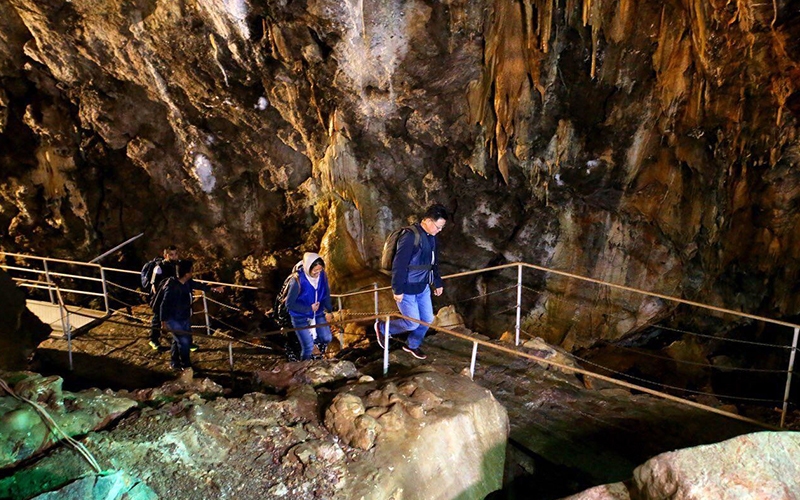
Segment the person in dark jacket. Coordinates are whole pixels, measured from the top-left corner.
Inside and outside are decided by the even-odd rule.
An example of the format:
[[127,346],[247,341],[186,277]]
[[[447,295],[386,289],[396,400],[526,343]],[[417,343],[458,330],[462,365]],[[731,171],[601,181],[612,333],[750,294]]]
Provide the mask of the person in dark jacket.
[[[152,299],[157,293],[163,281],[171,277],[177,277],[177,264],[179,260],[178,248],[174,245],[169,245],[163,251],[163,258],[156,260],[156,264],[153,268],[150,278],[150,289],[149,287],[150,298],[149,302],[152,303]],[[151,325],[149,345],[152,349],[161,351],[162,347],[160,342],[161,328],[160,308],[154,306]]]
[[204,291],[221,291],[222,287],[211,288],[207,285],[193,280],[192,275],[193,262],[189,260],[180,260],[177,266],[178,278],[170,278],[165,285],[163,299],[160,305],[161,328],[170,332],[173,338],[171,350],[171,365],[173,369],[179,370],[191,368],[190,357],[190,347],[192,343],[191,327],[192,305],[192,291],[197,289]]
[[314,326],[327,323],[325,313],[332,311],[330,292],[326,274],[324,270],[324,261],[318,254],[306,252],[303,257],[302,266],[297,266],[296,279],[292,280],[287,296],[286,305],[294,327],[301,329],[296,332],[301,345],[301,360],[311,359],[315,343],[322,355],[325,351],[332,338],[330,326]]
[[[435,236],[443,230],[448,219],[447,209],[439,203],[429,207],[412,230],[405,231],[398,240],[392,267],[392,292],[401,314],[430,324],[434,318],[431,296],[431,285],[435,295],[440,296],[443,291],[443,284],[438,267],[439,259]],[[425,359],[426,356],[420,347],[427,331],[427,326],[403,319],[397,319],[390,322],[388,334],[393,335],[409,331],[407,343],[402,349],[419,359]],[[377,323],[375,327],[378,343],[383,349],[383,323]],[[419,246],[415,245],[415,231],[419,236]]]

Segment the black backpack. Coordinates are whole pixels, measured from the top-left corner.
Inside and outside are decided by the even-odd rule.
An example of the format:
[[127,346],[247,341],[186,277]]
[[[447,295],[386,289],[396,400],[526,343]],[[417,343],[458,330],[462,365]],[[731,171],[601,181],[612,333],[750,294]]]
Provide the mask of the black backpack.
[[155,266],[160,264],[164,260],[160,257],[157,257],[144,264],[141,270],[141,284],[142,290],[148,293],[151,291],[151,287],[152,283],[151,281],[153,273]]
[[292,273],[285,279],[281,289],[276,297],[273,310],[273,318],[280,328],[292,328],[291,316],[289,314],[286,302],[288,297],[288,293],[293,280],[297,281],[298,285],[300,284],[298,270],[302,267],[302,263],[298,263],[293,269]]
[[[280,329],[293,327],[286,302],[288,297],[288,293],[291,286],[292,281],[295,280],[300,284],[298,272],[302,265],[302,261],[294,267],[292,273],[285,279],[280,291],[276,297],[272,314],[272,318]],[[284,344],[287,360],[291,362],[299,361],[301,352],[301,347],[297,335],[293,332],[289,332],[284,334]]]
[[380,266],[380,271],[385,274],[391,275],[391,272],[394,258],[396,254],[398,241],[405,231],[412,231],[414,234],[414,252],[416,252],[420,245],[420,235],[419,230],[416,225],[412,225],[399,228],[391,232],[385,241],[381,257]]

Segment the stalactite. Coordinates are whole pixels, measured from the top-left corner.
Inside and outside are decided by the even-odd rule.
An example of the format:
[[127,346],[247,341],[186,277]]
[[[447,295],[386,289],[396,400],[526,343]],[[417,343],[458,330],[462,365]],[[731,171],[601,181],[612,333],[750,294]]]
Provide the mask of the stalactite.
[[539,13],[538,33],[541,43],[541,48],[542,52],[547,53],[549,52],[549,47],[552,31],[554,4],[553,0],[544,0],[540,2]]
[[592,4],[592,0],[583,0],[583,13],[582,17],[583,21],[583,27],[588,26],[590,22],[590,16]]
[[782,122],[783,110],[786,104],[788,98],[793,92],[790,80],[787,78],[775,78],[772,83],[772,92],[776,99],[778,104],[776,120],[776,126],[780,127]]
[[591,64],[590,75],[593,80],[595,78],[597,69],[597,51],[599,39],[599,33],[601,25],[600,19],[601,15],[602,3],[591,0],[584,0],[583,5],[583,26],[591,26],[592,47],[591,52]]
[[[486,38],[484,74],[481,81],[472,85],[469,96],[471,120],[481,124],[486,131],[493,125],[495,136],[486,138],[491,156],[496,145],[498,168],[505,182],[508,182],[509,166],[508,149],[516,128],[516,122],[520,100],[524,92],[530,92],[529,78],[534,81],[540,92],[545,92],[538,83],[539,79],[538,68],[539,60],[537,52],[530,50],[529,41],[525,38],[534,36],[532,32],[524,29],[523,6],[518,2],[511,0],[495,0],[492,19]],[[493,109],[486,106],[493,92]],[[532,4],[526,3],[526,10]]]

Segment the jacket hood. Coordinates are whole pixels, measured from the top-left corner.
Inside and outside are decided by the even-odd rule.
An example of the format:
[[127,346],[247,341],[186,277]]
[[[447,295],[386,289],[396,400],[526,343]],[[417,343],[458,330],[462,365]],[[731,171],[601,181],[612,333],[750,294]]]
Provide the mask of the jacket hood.
[[309,276],[311,265],[316,261],[321,259],[320,254],[309,252],[305,252],[302,261],[303,270],[306,276]]

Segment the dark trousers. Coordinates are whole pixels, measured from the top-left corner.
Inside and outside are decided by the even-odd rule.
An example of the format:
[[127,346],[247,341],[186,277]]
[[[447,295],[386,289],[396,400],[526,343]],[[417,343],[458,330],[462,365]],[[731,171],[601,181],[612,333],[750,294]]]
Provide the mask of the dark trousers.
[[157,344],[160,343],[161,327],[160,308],[153,309],[153,316],[151,322],[150,341],[151,341]]
[[[191,327],[191,322],[188,320],[183,321],[177,320],[167,320],[167,326],[171,331],[173,339],[171,349],[171,366],[174,368],[191,368],[190,355],[190,347],[192,342]],[[185,334],[175,332],[190,332]]]

